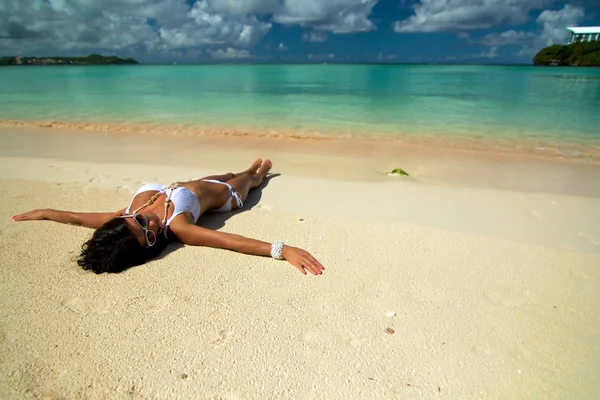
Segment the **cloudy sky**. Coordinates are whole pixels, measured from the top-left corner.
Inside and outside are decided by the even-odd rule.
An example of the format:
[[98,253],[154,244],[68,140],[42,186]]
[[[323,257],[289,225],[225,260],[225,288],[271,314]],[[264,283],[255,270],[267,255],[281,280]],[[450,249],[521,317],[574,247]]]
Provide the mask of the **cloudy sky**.
[[0,55],[83,55],[95,53],[134,57],[142,62],[407,62],[445,62],[528,63],[537,50],[552,43],[563,43],[568,36],[565,26],[600,26],[600,0],[555,1],[551,0],[0,0]]

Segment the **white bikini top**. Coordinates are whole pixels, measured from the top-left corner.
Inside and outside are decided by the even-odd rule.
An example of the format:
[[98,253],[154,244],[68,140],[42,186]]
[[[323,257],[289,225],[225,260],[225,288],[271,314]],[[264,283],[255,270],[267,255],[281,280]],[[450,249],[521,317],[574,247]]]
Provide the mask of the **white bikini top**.
[[[154,183],[145,184],[136,191],[129,205],[125,211],[128,215],[130,211],[131,205],[134,197],[143,192],[152,191],[164,192],[170,199],[174,207],[173,215],[165,222],[167,227],[173,219],[180,214],[186,212],[191,213],[195,222],[197,221],[200,215],[200,202],[194,193],[187,188],[179,186],[174,189],[170,189],[165,185]],[[167,231],[165,228],[165,235]]]

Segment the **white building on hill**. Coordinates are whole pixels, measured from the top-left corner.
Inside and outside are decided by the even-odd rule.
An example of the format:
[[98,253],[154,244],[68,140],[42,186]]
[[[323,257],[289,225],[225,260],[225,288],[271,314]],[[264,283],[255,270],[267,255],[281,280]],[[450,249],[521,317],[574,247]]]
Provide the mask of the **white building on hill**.
[[600,41],[600,27],[570,27],[566,28],[571,32],[571,35],[568,44],[579,42]]

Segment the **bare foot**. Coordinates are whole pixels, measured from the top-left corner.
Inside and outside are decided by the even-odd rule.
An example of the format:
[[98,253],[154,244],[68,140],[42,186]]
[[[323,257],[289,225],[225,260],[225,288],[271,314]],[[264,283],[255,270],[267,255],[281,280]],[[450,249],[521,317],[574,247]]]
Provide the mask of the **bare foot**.
[[244,175],[251,175],[251,176],[256,174],[258,169],[261,165],[262,163],[262,159],[258,157],[251,165],[247,170],[240,172],[234,174],[234,177],[238,177]]
[[268,159],[266,159],[258,169],[256,173],[260,178],[261,182],[263,180],[271,169],[272,167],[272,162]]
[[246,171],[243,172],[246,174],[253,175],[257,173],[258,168],[260,167],[262,163],[262,159],[258,157]]

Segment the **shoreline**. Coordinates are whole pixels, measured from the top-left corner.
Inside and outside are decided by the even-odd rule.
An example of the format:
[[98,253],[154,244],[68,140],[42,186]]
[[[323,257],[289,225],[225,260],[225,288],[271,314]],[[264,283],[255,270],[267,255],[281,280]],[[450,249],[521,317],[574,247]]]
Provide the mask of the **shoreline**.
[[[175,133],[135,130],[117,131],[96,126],[83,129],[56,125],[50,128],[4,126],[0,122],[0,155],[15,157],[31,155],[22,148],[38,148],[37,157],[89,162],[129,163],[132,156],[121,150],[143,143],[158,164],[165,166],[178,165],[191,168],[203,165],[214,173],[232,167],[217,156],[224,152],[231,153],[226,159],[239,158],[251,151],[255,154],[280,154],[286,162],[284,173],[300,176],[349,181],[389,182],[399,178],[386,176],[386,172],[400,167],[409,173],[408,180],[438,186],[480,188],[529,192],[545,192],[592,197],[600,197],[600,164],[560,158],[545,158],[530,154],[471,150],[463,148],[432,147],[395,142],[391,143],[374,141],[333,139],[325,140],[302,140],[286,137],[221,135],[182,135]],[[117,146],[110,152],[98,155],[85,149],[90,145],[104,147],[112,142]],[[57,148],[55,140],[69,144]],[[203,154],[198,158],[196,148]],[[164,149],[160,153],[154,149]],[[241,169],[246,164],[238,164]]]
[[[246,157],[277,155],[283,163],[283,173],[301,177],[360,182],[410,182],[441,187],[457,187],[564,194],[600,198],[600,165],[561,159],[546,159],[529,155],[492,153],[455,149],[372,142],[335,140],[314,141],[285,138],[225,136],[184,136],[144,134],[140,131],[116,133],[112,131],[85,129],[5,127],[0,125],[0,156],[53,159],[90,163],[136,163],[137,157],[125,151],[141,144],[148,152],[147,157],[163,167],[203,168],[214,174],[233,167],[223,160],[242,160]],[[400,167],[409,173],[409,177],[389,177],[385,173]],[[109,149],[100,153],[91,151],[89,147]],[[236,169],[245,169],[245,162],[236,162]],[[35,155],[25,149],[36,148]]]
[[327,142],[332,143],[347,142],[347,147],[373,146],[383,148],[389,146],[422,149],[438,149],[442,151],[464,151],[470,153],[479,153],[493,156],[498,155],[513,155],[519,157],[528,157],[554,161],[566,161],[584,164],[600,165],[600,145],[569,142],[534,141],[522,140],[516,141],[492,138],[466,138],[452,135],[444,136],[413,134],[399,134],[395,135],[376,133],[368,134],[354,134],[332,131],[311,129],[270,127],[260,128],[254,127],[185,125],[102,122],[56,121],[52,120],[42,121],[0,119],[0,128],[36,128],[52,130],[91,131],[113,134],[151,135],[161,137],[168,136],[222,138],[233,138],[289,140],[295,143],[310,142]]

